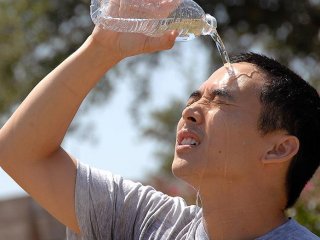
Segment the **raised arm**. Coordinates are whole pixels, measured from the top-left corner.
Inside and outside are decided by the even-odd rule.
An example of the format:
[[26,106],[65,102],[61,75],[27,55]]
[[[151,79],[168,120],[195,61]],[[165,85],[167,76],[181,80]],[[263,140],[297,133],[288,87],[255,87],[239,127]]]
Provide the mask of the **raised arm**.
[[91,35],[79,49],[43,79],[32,91],[0,131],[0,166],[25,190],[48,211],[60,221],[74,231],[79,232],[75,212],[74,195],[76,171],[76,164],[74,159],[60,147],[62,141],[70,124],[82,101],[103,75],[113,66],[122,59],[128,56],[172,48],[176,33],[168,33],[158,38],[152,38],[137,34],[120,34],[103,30],[96,28]]

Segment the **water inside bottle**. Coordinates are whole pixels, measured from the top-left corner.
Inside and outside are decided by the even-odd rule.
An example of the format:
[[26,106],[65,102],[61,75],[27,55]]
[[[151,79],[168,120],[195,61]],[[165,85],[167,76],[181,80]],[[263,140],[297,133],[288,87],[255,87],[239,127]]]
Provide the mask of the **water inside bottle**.
[[171,30],[178,30],[179,32],[179,36],[177,37],[177,41],[186,41],[191,40],[201,35],[203,31],[203,29],[208,25],[201,19],[180,19],[168,18],[160,21],[159,24],[156,29],[155,33],[153,33],[153,35],[157,35],[157,33],[163,33],[164,31]]

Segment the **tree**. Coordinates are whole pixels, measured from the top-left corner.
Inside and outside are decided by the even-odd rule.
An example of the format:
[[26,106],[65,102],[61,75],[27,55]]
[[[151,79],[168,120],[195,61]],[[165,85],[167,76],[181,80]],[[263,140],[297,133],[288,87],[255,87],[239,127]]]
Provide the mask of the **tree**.
[[33,88],[35,84],[78,46],[83,40],[89,29],[90,21],[86,11],[84,2],[77,3],[69,1],[58,2],[54,1],[11,1],[5,0],[1,1],[0,14],[0,50],[0,81],[1,85],[0,96],[0,112],[2,116],[7,113],[19,102],[26,97],[27,93]]
[[[75,51],[91,32],[94,26],[90,18],[89,10],[90,0],[84,0],[78,1],[74,0],[62,1],[61,2],[52,0],[44,1],[39,1],[26,0],[16,1],[2,0],[0,4],[0,82],[1,86],[0,93],[0,118],[2,124],[18,103],[22,101],[30,91],[40,80],[73,52]],[[99,84],[95,87],[95,94],[90,94],[90,99],[94,104],[105,102],[115,86],[114,76],[120,77],[124,73],[121,69],[125,66],[128,70],[132,69],[136,69],[136,65],[142,61],[147,68],[154,68],[157,64],[158,59],[156,54],[150,55],[140,58],[127,61],[119,67],[115,67]],[[140,98],[145,98],[148,91],[147,78],[139,72],[132,74],[132,79],[143,79],[132,84],[136,87],[135,95],[138,103]]]
[[[4,122],[6,116],[27,94],[33,86],[80,45],[89,34],[93,26],[89,16],[89,0],[46,1],[28,0],[13,1],[3,0],[0,4],[0,85],[0,112]],[[224,41],[229,53],[234,53],[253,50],[263,52],[278,59],[296,71],[315,86],[319,86],[318,77],[320,73],[319,63],[320,43],[320,2],[315,0],[302,1],[298,0],[267,0],[263,1],[245,0],[234,0],[218,1],[196,0],[204,10],[217,18],[219,33]],[[138,120],[141,107],[149,97],[150,81],[144,71],[136,71],[136,69],[147,69],[152,70],[162,67],[159,63],[161,54],[152,54],[129,60],[108,74],[108,80],[104,79],[96,88],[94,94],[90,95],[92,103],[104,102],[116,86],[114,78],[127,73],[131,74],[134,98],[131,109],[134,117]],[[174,99],[170,107],[150,112],[153,120],[150,125],[142,125],[146,136],[159,142],[163,147],[164,151],[157,155],[164,163],[161,169],[167,176],[172,156],[172,151],[170,147],[174,138],[173,124],[177,121],[178,115],[184,103],[179,99]],[[212,55],[212,61],[208,66],[215,65],[220,61],[211,40],[203,37],[203,43]],[[318,208],[314,208],[306,213],[320,216]],[[124,74],[123,67],[127,69]],[[210,66],[207,71],[212,71]],[[319,232],[319,227],[315,230]]]

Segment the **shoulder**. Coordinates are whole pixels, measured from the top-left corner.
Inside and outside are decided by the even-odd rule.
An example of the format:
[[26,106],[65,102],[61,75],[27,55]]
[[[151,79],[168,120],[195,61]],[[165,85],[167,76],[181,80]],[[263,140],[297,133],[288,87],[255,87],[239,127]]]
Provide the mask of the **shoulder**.
[[314,234],[309,230],[305,227],[300,224],[293,219],[289,219],[287,222],[273,230],[267,234],[257,239],[258,240],[279,240],[277,239],[286,240],[320,240],[320,238]]
[[[92,236],[98,233],[106,239],[109,239],[110,234],[116,232],[120,239],[132,238],[131,233],[138,233],[144,236],[150,236],[156,233],[162,234],[169,231],[173,235],[178,232],[193,219],[197,208],[188,206],[182,198],[169,196],[156,190],[150,186],[146,186],[140,183],[124,179],[120,176],[116,175],[104,170],[100,170],[89,166],[82,163],[78,163],[76,190],[76,209],[78,221],[83,234],[86,236]],[[125,225],[130,231],[121,231]],[[178,220],[181,224],[174,226]]]
[[320,238],[313,233],[305,227],[300,224],[294,220],[292,219],[289,220],[289,221],[291,225],[292,231],[293,229],[292,233],[294,236],[295,237],[291,239],[308,240],[320,240]]
[[183,198],[169,196],[162,192],[158,191],[151,186],[125,179],[118,175],[112,174],[111,172],[91,167],[82,163],[78,163],[77,171],[76,190],[76,204],[82,212],[85,205],[88,207],[92,206],[92,209],[110,209],[110,205],[117,211],[121,210],[127,212],[134,211],[143,214],[155,214],[159,216],[170,213],[176,216],[181,214],[186,218],[193,217],[197,207],[188,205]]

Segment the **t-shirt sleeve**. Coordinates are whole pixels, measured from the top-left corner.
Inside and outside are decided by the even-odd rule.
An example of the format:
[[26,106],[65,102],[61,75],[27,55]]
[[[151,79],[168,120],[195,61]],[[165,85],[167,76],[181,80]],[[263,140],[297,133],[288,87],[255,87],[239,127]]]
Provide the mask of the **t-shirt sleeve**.
[[[162,193],[156,191],[151,187],[142,185],[122,178],[109,172],[96,169],[78,162],[75,195],[76,207],[76,211],[78,222],[81,232],[81,237],[73,239],[132,239],[136,236],[140,235],[148,221],[152,221],[152,219],[145,218],[146,215],[151,215],[160,208],[163,204],[167,202],[168,196]],[[158,199],[154,202],[152,199]]]

